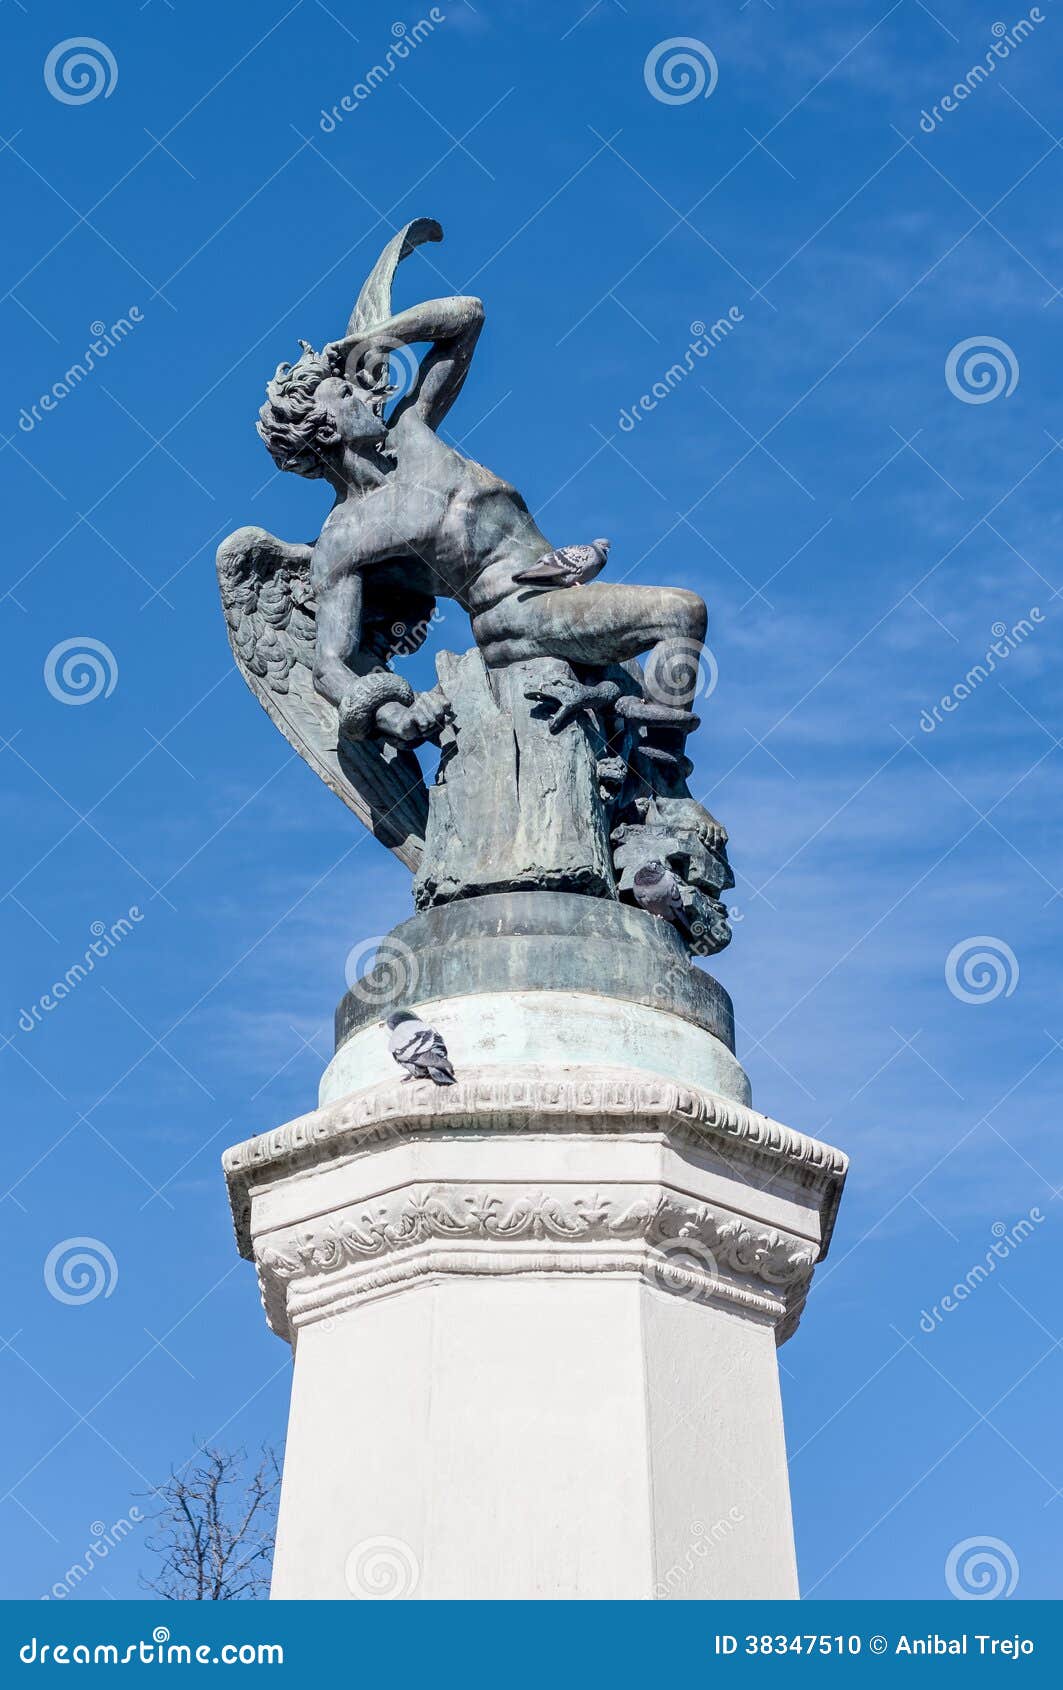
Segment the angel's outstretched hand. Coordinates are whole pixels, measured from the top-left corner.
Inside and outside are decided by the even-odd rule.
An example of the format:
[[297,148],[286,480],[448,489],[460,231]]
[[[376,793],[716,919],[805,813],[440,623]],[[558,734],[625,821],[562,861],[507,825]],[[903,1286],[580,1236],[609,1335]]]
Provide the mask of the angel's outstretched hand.
[[377,710],[373,724],[375,734],[393,744],[408,747],[422,744],[436,736],[451,714],[451,706],[437,688],[427,692],[416,694],[410,707],[399,703],[387,703]]

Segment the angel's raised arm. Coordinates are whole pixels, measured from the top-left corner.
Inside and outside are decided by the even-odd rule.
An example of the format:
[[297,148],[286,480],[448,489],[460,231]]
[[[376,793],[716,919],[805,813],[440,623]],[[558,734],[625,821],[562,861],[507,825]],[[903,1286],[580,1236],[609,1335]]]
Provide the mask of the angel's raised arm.
[[463,385],[484,320],[483,301],[473,296],[451,296],[416,305],[325,348],[325,355],[336,368],[343,367],[347,377],[369,393],[384,392],[389,353],[417,342],[431,342],[430,349],[422,359],[414,382],[396,406],[391,423],[412,407],[432,429],[438,427],[454,402]]

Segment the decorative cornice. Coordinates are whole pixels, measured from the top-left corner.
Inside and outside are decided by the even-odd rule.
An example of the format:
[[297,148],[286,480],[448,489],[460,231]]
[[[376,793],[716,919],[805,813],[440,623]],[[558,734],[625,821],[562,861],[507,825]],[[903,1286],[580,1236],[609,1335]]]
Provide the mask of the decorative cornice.
[[400,1142],[451,1134],[656,1133],[675,1141],[713,1146],[740,1145],[744,1159],[777,1169],[783,1164],[799,1179],[823,1191],[821,1260],[826,1252],[849,1161],[841,1151],[803,1135],[750,1108],[703,1089],[644,1073],[604,1068],[559,1070],[528,1066],[503,1072],[487,1067],[466,1071],[457,1085],[441,1089],[427,1082],[383,1084],[349,1096],[226,1150],[223,1160],[240,1252],[251,1258],[250,1215],[251,1187],[311,1166],[355,1158]]
[[660,1290],[704,1301],[722,1301],[771,1323],[780,1342],[796,1327],[818,1253],[812,1244],[657,1185],[615,1187],[605,1193],[590,1187],[524,1188],[510,1184],[454,1183],[409,1187],[335,1213],[326,1220],[267,1234],[255,1251],[269,1324],[282,1336],[419,1279],[442,1274],[636,1274]]

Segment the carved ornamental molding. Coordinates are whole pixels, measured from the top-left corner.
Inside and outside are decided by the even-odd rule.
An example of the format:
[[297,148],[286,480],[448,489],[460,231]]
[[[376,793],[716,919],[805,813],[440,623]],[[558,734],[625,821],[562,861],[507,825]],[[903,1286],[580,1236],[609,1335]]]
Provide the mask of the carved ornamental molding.
[[282,1337],[419,1279],[446,1274],[571,1274],[604,1273],[637,1275],[660,1290],[703,1301],[723,1301],[773,1325],[780,1343],[795,1330],[819,1253],[809,1241],[749,1222],[727,1211],[658,1186],[615,1187],[606,1192],[586,1187],[534,1188],[476,1182],[414,1186],[344,1209],[326,1220],[271,1233],[260,1241],[255,1251],[264,1303],[271,1325]]
[[750,1108],[703,1089],[650,1075],[606,1068],[573,1068],[564,1073],[529,1066],[503,1072],[487,1067],[465,1071],[457,1085],[443,1089],[424,1083],[385,1083],[347,1097],[229,1149],[223,1158],[240,1253],[251,1258],[250,1219],[251,1189],[304,1168],[370,1154],[401,1141],[451,1133],[658,1133],[675,1142],[726,1148],[740,1146],[743,1159],[772,1170],[781,1166],[822,1193],[822,1257],[826,1252],[849,1161],[841,1151],[799,1133]]

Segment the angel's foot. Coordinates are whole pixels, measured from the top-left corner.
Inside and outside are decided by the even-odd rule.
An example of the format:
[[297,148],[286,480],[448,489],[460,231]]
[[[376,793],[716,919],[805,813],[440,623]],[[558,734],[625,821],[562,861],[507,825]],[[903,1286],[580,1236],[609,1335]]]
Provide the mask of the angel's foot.
[[656,808],[663,822],[677,831],[693,831],[711,853],[725,856],[728,839],[727,830],[705,807],[691,796],[680,798],[656,798]]
[[620,688],[615,682],[603,682],[593,685],[558,680],[525,690],[525,697],[533,702],[547,705],[549,709],[549,725],[551,734],[557,734],[586,708],[608,708],[615,704],[620,695]]
[[699,802],[688,793],[684,782],[677,782],[671,793],[656,792],[649,803],[653,813],[654,824],[663,826],[675,833],[693,833],[710,853],[726,858],[728,835],[726,828]]

